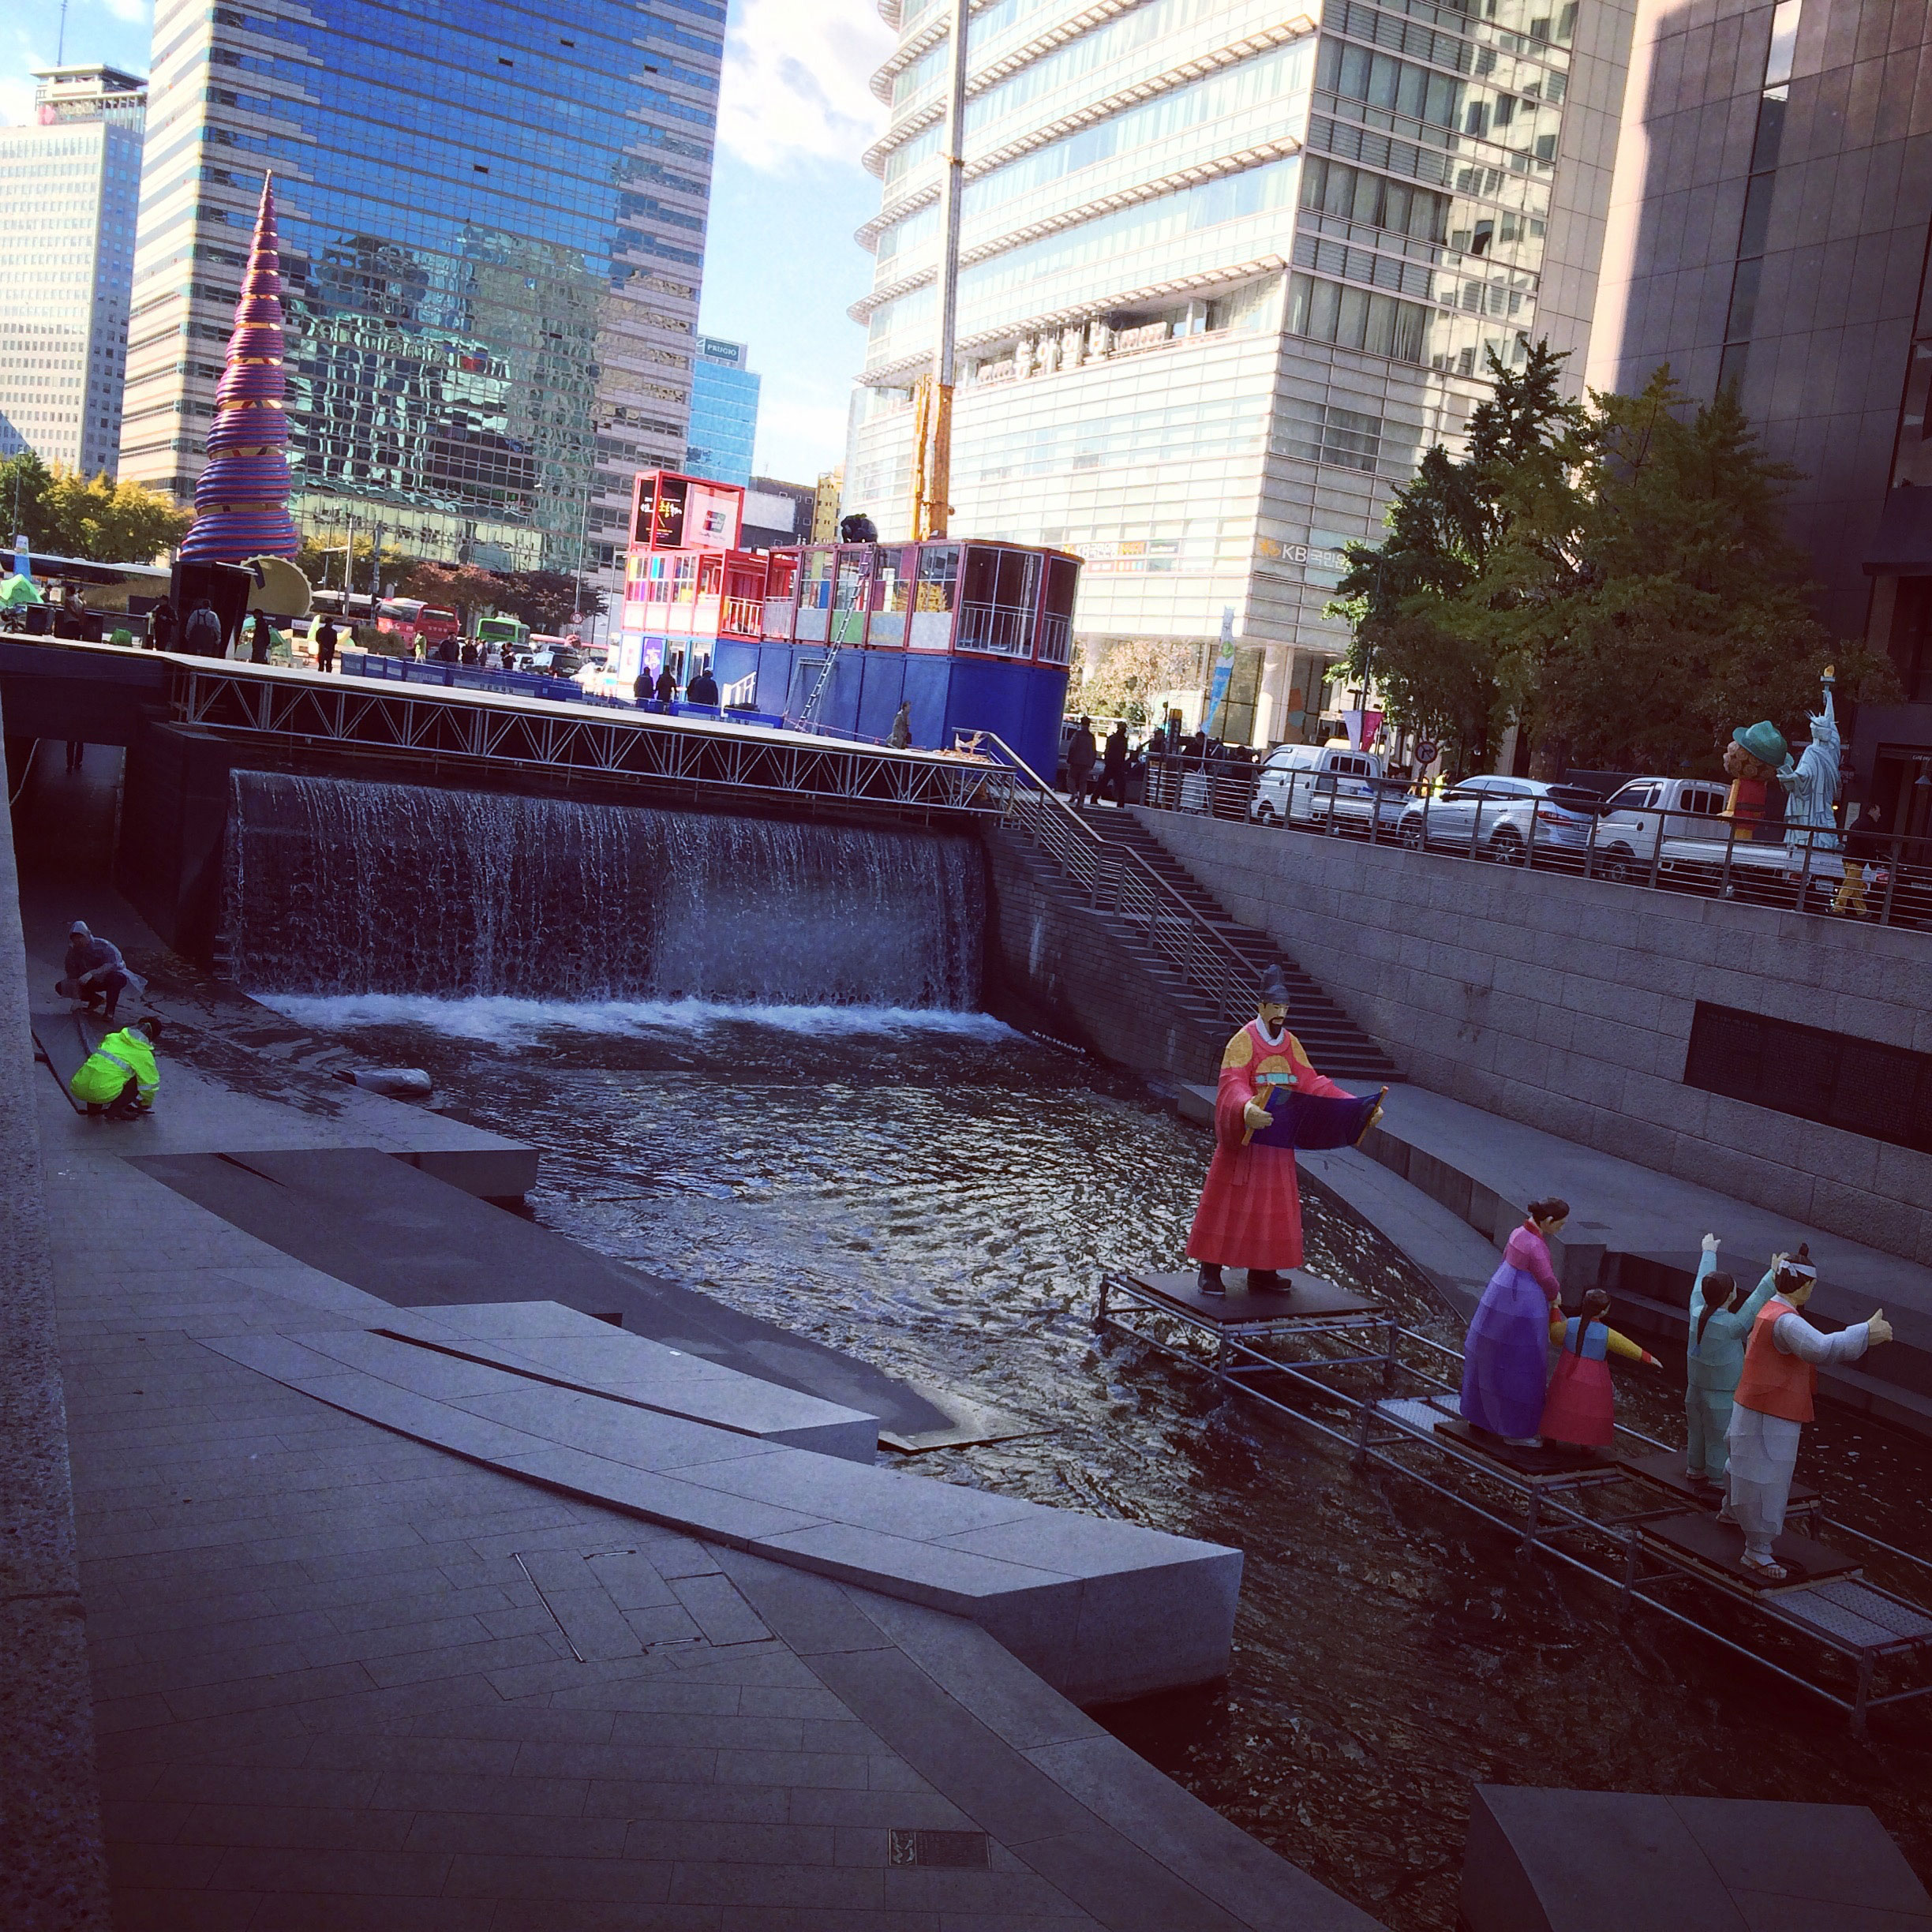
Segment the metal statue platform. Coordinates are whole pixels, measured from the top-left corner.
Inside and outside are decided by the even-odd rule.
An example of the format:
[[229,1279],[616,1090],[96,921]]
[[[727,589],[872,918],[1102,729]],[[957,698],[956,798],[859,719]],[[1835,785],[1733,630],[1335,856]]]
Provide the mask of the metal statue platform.
[[[1724,1503],[1724,1491],[1714,1485],[1694,1484],[1687,1473],[1683,1453],[1672,1450],[1644,1455],[1621,1455],[1617,1459],[1631,1475],[1668,1493],[1683,1507],[1714,1512]],[[1787,1519],[1816,1515],[1822,1505],[1818,1492],[1800,1483],[1793,1482],[1787,1506]]]
[[1638,1537],[1672,1559],[1690,1566],[1721,1586],[1759,1597],[1861,1575],[1863,1565],[1810,1537],[1788,1531],[1776,1538],[1773,1546],[1774,1562],[1787,1573],[1783,1579],[1774,1579],[1743,1564],[1743,1532],[1734,1525],[1702,1514],[1674,1516],[1638,1525]]
[[1742,1534],[1715,1515],[1716,1492],[1690,1484],[1683,1452],[1619,1424],[1614,1443],[1601,1450],[1511,1444],[1468,1425],[1459,1415],[1460,1350],[1406,1326],[1387,1306],[1298,1270],[1283,1293],[1249,1292],[1230,1270],[1225,1297],[1201,1296],[1192,1275],[1115,1270],[1102,1279],[1094,1322],[1097,1331],[1155,1350],[1319,1437],[1350,1450],[1357,1470],[1399,1476],[1478,1516],[1514,1539],[1522,1555],[1556,1559],[1618,1591],[1621,1612],[1655,1612],[1844,1709],[1862,1735],[1869,1712],[1932,1694],[1932,1609],[1917,1599],[1932,1593],[1932,1562],[1826,1518],[1816,1491],[1795,1488],[1792,1513],[1800,1522],[1777,1546],[1790,1577],[1771,1582],[1741,1567]]

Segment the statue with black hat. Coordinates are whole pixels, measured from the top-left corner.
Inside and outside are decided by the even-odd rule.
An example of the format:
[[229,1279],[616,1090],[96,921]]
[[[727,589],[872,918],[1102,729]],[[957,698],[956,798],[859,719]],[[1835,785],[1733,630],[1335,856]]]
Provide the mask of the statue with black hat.
[[1198,1265],[1200,1291],[1208,1295],[1224,1294],[1223,1268],[1245,1268],[1250,1291],[1286,1292],[1286,1272],[1301,1265],[1304,1245],[1294,1149],[1354,1145],[1380,1117],[1381,1096],[1357,1097],[1316,1072],[1287,1024],[1290,990],[1279,965],[1270,964],[1261,979],[1256,1017],[1230,1039],[1222,1057],[1215,1108],[1216,1144],[1189,1237],[1187,1253]]

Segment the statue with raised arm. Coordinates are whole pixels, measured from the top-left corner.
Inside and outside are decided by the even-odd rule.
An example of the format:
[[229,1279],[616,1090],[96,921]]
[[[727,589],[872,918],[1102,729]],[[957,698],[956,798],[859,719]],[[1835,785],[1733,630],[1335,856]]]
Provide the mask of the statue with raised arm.
[[1834,810],[1839,781],[1841,744],[1835,717],[1833,668],[1827,666],[1822,676],[1823,709],[1810,717],[1811,737],[1801,757],[1794,761],[1788,754],[1775,776],[1786,793],[1786,840],[1794,864],[1802,868],[1807,850],[1813,855],[1812,871],[1818,872],[1818,858],[1840,851]]

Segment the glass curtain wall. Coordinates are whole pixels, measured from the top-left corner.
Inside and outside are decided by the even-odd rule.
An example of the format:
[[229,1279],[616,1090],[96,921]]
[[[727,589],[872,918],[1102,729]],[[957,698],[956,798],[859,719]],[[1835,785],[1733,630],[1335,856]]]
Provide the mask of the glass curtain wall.
[[290,456],[297,520],[318,541],[343,541],[345,529],[410,552],[499,568],[602,569],[616,584],[631,477],[638,467],[678,465],[685,447],[723,24],[724,0],[660,0],[620,10],[560,0],[536,14],[497,0],[471,0],[456,32],[442,11],[363,0],[321,0],[295,12],[163,0],[158,9],[122,447],[124,474],[191,496],[263,171],[275,174],[290,345]]
[[[1436,440],[1455,441],[1485,385],[1488,356],[1519,364],[1532,343],[1571,72],[1576,8],[1565,0],[1333,0],[1315,17],[1253,0],[1158,0],[1106,14],[1063,0],[1014,1],[975,12],[971,27],[952,482],[955,532],[1076,549],[1087,558],[1074,631],[1092,658],[1125,642],[1158,642],[1204,686],[1222,635],[1265,657],[1256,739],[1312,734],[1320,721],[1323,676],[1346,641],[1324,611],[1346,541],[1376,534],[1389,494]],[[866,159],[882,182],[881,211],[859,237],[874,254],[871,291],[852,310],[868,330],[866,367],[852,406],[844,501],[897,537],[910,518],[911,383],[930,365],[935,324],[942,105],[949,47],[937,5],[904,0],[900,48],[875,79],[893,118]]]

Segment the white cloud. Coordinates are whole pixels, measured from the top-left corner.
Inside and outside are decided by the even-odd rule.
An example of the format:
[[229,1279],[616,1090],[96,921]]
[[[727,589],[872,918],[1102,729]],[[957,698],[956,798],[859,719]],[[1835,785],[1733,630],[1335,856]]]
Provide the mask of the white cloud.
[[751,167],[773,173],[803,158],[853,162],[885,125],[885,108],[870,92],[871,75],[894,45],[894,36],[879,16],[874,0],[743,0],[727,37],[720,112],[720,142]]

